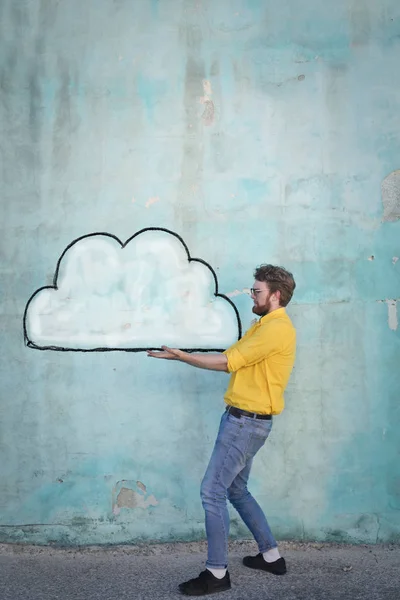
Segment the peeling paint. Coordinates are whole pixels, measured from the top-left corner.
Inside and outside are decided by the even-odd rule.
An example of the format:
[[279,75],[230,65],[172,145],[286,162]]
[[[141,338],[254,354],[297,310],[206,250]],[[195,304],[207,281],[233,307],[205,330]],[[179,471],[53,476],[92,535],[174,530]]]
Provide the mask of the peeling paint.
[[142,490],[145,494],[147,490],[147,489],[145,485],[140,481],[135,482],[137,483],[138,488]]
[[147,202],[146,201],[145,207],[148,208],[155,203],[160,201],[160,198],[157,196],[153,197],[150,197]]
[[231,292],[227,292],[226,296],[231,297],[235,297],[244,294],[248,295],[251,293],[249,288],[245,288],[241,291],[237,289]]
[[388,299],[384,300],[378,300],[379,303],[386,303],[388,307],[388,320],[389,328],[394,331],[398,330],[398,325],[397,304],[400,299]]
[[388,319],[389,327],[391,330],[396,331],[398,327],[397,303],[397,301],[395,300],[386,300],[386,303],[388,307]]
[[[115,516],[118,516],[121,512],[121,508],[136,509],[146,509],[157,506],[158,502],[154,495],[148,495],[146,485],[139,480],[135,481],[121,480],[115,486],[113,492],[113,500],[112,511]],[[138,490],[135,490],[135,485]]]
[[398,261],[399,259],[400,258],[396,256],[392,258],[392,262],[394,266]]
[[213,124],[215,116],[215,107],[213,102],[210,97],[212,93],[211,83],[207,80],[203,80],[203,84],[204,96],[200,98],[200,103],[204,105],[204,110],[201,118],[206,126],[209,126]]
[[210,81],[206,80],[204,80],[203,83],[203,88],[205,96],[209,96],[212,95],[212,89]]
[[210,100],[206,100],[203,102],[205,106],[204,111],[202,115],[202,119],[205,125],[208,126],[212,125],[214,121],[215,114],[215,110],[214,103]]
[[384,179],[382,183],[382,199],[384,211],[383,212],[383,221],[388,222],[397,221],[400,217],[400,170],[398,170],[393,172]]
[[[146,496],[131,489],[124,487],[122,487],[117,497],[117,501],[115,506],[117,509],[126,508],[134,509],[137,508],[147,509],[151,506],[157,506],[158,502],[155,497],[151,495],[146,498]],[[113,511],[115,515],[116,514],[114,509]]]
[[231,297],[235,297],[241,295],[242,295],[243,292],[237,289],[235,290],[227,293],[226,296]]

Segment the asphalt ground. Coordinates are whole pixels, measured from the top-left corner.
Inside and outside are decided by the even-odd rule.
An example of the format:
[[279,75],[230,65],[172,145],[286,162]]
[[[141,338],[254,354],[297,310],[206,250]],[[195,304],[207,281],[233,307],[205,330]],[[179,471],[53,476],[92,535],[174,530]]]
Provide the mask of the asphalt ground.
[[[137,546],[67,548],[39,547],[16,545],[0,545],[0,600],[124,600],[162,600],[183,598],[177,587],[179,583],[196,576],[204,569],[206,545],[202,542]],[[287,562],[288,574],[280,577],[246,568],[242,564],[243,555],[258,553],[253,542],[231,542],[229,569],[233,589],[213,596],[233,600],[400,600],[400,546],[377,545],[365,546],[281,543],[279,547]]]

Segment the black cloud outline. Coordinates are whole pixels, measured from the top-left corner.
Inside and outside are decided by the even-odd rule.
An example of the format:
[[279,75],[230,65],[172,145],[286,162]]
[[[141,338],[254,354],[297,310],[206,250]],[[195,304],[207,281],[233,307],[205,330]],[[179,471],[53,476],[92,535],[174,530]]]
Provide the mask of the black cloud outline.
[[[113,239],[118,242],[122,250],[136,237],[148,231],[159,231],[167,233],[173,236],[180,241],[186,252],[189,263],[193,262],[197,262],[202,264],[210,270],[213,276],[215,284],[215,288],[214,297],[222,298],[230,304],[234,311],[236,316],[238,329],[238,341],[242,336],[242,327],[239,313],[237,308],[233,301],[225,295],[219,293],[217,276],[213,268],[203,259],[191,257],[188,247],[180,235],[166,228],[154,227],[149,227],[140,230],[133,235],[124,243],[116,236],[112,234],[104,232],[95,232],[81,236],[72,241],[65,249],[58,260],[53,280],[53,285],[41,287],[34,292],[29,299],[25,308],[23,319],[24,341],[25,345],[30,348],[43,351],[47,350],[65,352],[110,352],[114,351],[131,352],[144,352],[148,350],[159,350],[162,348],[156,347],[124,348],[114,348],[104,347],[87,349],[77,348],[66,348],[59,346],[39,346],[29,339],[27,331],[26,322],[29,306],[35,296],[42,291],[46,289],[53,289],[58,290],[57,282],[61,261],[70,248],[80,241],[87,238],[98,236],[105,236]],[[221,352],[225,350],[220,348],[211,349],[197,348],[181,348],[187,352]]]

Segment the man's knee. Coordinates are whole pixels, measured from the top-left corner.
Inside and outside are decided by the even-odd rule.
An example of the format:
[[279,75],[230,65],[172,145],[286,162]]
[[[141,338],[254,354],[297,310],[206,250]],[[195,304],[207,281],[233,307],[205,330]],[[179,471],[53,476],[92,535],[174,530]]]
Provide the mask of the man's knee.
[[226,487],[225,487],[219,482],[215,480],[205,477],[201,484],[200,491],[200,495],[203,506],[210,503],[214,504],[226,501],[227,493]]
[[247,488],[247,486],[243,487],[236,486],[232,486],[232,487],[228,489],[227,495],[228,499],[232,505],[238,504],[248,497],[250,493]]

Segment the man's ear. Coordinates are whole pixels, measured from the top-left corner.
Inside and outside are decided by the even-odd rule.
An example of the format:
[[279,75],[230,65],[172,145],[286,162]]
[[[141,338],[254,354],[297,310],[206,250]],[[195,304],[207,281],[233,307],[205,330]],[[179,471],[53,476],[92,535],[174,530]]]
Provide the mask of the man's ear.
[[280,290],[278,290],[272,294],[280,304],[281,293]]

